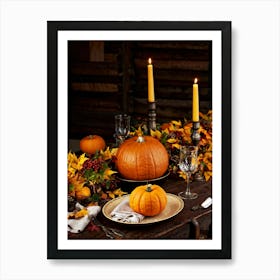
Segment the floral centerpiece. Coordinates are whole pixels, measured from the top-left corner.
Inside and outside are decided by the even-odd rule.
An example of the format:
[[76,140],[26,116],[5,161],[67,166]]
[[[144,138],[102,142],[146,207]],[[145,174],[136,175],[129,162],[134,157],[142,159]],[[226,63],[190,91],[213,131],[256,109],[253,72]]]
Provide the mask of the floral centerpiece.
[[104,150],[97,151],[94,155],[88,156],[84,153],[79,156],[70,151],[68,154],[68,201],[73,202],[72,204],[77,201],[82,203],[84,205],[92,205],[99,204],[103,201],[125,194],[118,186],[115,176],[116,171],[113,170],[113,165],[115,154],[117,149],[108,147]]

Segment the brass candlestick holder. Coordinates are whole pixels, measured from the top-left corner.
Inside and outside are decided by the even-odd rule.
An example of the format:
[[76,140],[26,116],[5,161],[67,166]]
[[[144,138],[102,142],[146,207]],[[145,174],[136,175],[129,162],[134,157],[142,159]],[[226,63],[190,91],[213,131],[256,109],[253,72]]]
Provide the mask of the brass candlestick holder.
[[148,124],[149,132],[152,128],[152,130],[156,130],[156,102],[148,102]]
[[[193,145],[196,146],[198,146],[199,143],[201,138],[199,131],[200,126],[200,122],[198,120],[197,122],[193,122],[193,129],[191,137]],[[194,177],[194,181],[204,181],[204,177],[201,173],[200,166],[198,170],[195,174]]]

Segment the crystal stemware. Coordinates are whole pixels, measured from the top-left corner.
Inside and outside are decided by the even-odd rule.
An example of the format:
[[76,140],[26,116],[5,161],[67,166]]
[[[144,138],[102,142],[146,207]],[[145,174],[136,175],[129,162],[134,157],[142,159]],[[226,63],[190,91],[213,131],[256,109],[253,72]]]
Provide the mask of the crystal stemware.
[[130,132],[130,116],[126,114],[117,114],[119,115],[115,115],[115,133],[116,143],[118,147],[128,136]]
[[178,195],[183,199],[195,199],[199,196],[198,195],[197,193],[192,193],[190,190],[190,180],[191,174],[195,173],[197,169],[198,165],[197,148],[196,146],[182,146],[180,149],[180,154],[179,163],[178,165],[181,171],[185,174],[186,174],[186,180],[187,186],[185,191],[179,193]]

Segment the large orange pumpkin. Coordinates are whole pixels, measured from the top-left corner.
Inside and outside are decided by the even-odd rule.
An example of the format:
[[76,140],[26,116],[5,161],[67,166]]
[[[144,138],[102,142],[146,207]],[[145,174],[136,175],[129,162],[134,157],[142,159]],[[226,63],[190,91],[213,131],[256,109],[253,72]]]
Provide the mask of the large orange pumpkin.
[[142,181],[149,180],[161,177],[167,171],[169,163],[169,157],[167,152],[164,146],[156,139],[150,136],[136,136],[125,141],[118,149],[116,156],[116,168],[123,178],[133,180]]
[[145,216],[153,216],[157,215],[162,212],[165,208],[167,203],[167,197],[166,193],[163,188],[157,185],[148,184],[148,185],[139,186],[137,187],[131,192],[129,200],[129,204],[132,210]]
[[80,150],[85,153],[90,154],[94,154],[96,151],[104,149],[106,145],[104,140],[101,136],[95,135],[90,135],[85,137],[80,140]]

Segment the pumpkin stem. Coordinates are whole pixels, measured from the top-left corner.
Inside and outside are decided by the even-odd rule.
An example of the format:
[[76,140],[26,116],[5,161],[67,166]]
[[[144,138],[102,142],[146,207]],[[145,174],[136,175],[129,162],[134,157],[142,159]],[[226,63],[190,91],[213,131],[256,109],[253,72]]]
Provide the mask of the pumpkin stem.
[[136,141],[137,143],[141,143],[145,142],[144,137],[141,135],[139,135]]
[[152,190],[152,184],[148,184],[146,190],[147,192],[151,192]]

